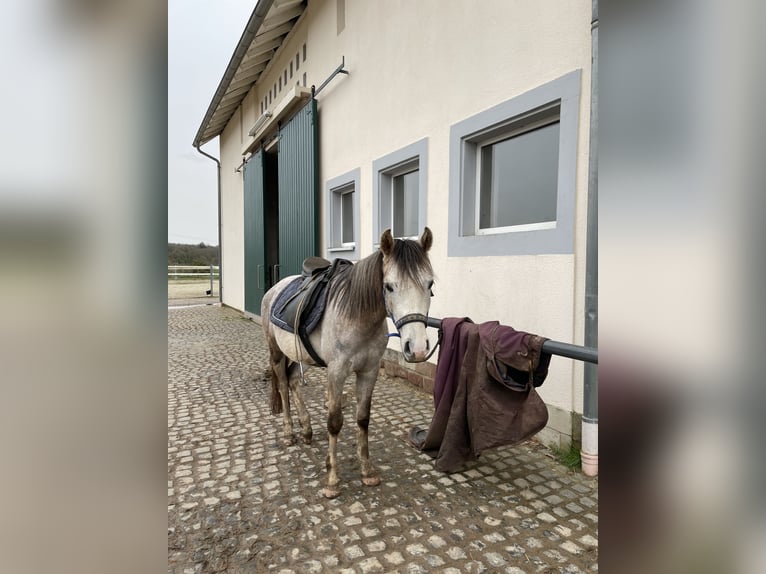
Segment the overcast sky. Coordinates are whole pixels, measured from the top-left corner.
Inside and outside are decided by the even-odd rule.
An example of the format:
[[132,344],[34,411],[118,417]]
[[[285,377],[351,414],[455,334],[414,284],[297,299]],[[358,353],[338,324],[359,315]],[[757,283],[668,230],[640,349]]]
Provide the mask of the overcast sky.
[[[169,0],[168,5],[168,242],[218,244],[216,167],[213,161],[199,154],[191,145],[209,104],[255,5],[257,0]],[[209,154],[219,158],[217,138],[201,148]]]

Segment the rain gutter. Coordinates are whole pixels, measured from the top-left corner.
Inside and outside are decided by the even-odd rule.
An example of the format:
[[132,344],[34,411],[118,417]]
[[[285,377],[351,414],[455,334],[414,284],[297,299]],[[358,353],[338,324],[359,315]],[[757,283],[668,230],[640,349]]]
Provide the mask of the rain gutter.
[[[590,135],[587,214],[584,342],[585,346],[597,348],[598,344],[598,23],[598,0],[592,0],[592,19],[591,23],[592,43],[590,122]],[[583,473],[589,476],[598,476],[598,365],[585,362],[584,369],[584,385],[581,458]]]

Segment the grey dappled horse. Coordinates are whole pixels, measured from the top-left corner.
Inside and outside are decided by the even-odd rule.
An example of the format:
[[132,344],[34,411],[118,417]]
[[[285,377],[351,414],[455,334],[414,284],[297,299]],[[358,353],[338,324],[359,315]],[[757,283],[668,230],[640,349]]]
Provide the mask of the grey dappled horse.
[[[430,345],[426,334],[426,318],[429,310],[433,273],[427,253],[432,245],[432,233],[427,226],[418,241],[394,239],[389,229],[382,234],[378,251],[341,271],[330,280],[326,309],[321,321],[309,337],[310,343],[327,366],[327,393],[329,448],[327,459],[327,482],[323,492],[328,499],[340,494],[336,452],[338,436],[343,424],[342,403],[343,384],[351,373],[356,373],[356,391],[357,453],[361,468],[362,482],[368,486],[380,485],[380,477],[369,459],[368,430],[372,394],[388,338],[386,316],[391,317],[398,329],[405,359],[413,363],[425,360]],[[261,308],[262,325],[269,346],[272,375],[271,414],[283,413],[285,443],[294,443],[289,395],[292,391],[301,424],[303,441],[309,445],[313,436],[310,418],[300,391],[300,371],[297,364],[316,365],[296,334],[290,333],[271,323],[271,306],[281,292],[296,276],[283,278],[264,295]]]

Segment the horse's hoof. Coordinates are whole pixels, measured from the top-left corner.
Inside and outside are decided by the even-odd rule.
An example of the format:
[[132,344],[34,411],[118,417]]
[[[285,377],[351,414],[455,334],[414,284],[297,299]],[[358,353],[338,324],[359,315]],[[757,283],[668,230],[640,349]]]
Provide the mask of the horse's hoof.
[[287,436],[286,434],[283,438],[283,446],[288,447],[293,446],[295,443],[295,437],[292,435]]
[[313,434],[308,434],[308,435],[304,435],[302,436],[304,444],[309,445],[312,443]]
[[339,496],[340,490],[338,486],[325,486],[323,490],[323,495],[329,499],[333,499]]
[[378,476],[369,476],[367,477],[362,477],[362,481],[365,486],[376,486],[380,485],[381,481],[380,477]]

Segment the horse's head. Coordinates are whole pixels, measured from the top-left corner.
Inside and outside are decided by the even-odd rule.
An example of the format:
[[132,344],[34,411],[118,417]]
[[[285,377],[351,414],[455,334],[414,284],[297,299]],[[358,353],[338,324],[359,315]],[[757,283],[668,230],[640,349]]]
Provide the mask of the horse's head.
[[426,359],[430,346],[426,332],[426,324],[434,280],[432,268],[427,253],[432,244],[432,233],[427,226],[418,241],[394,239],[389,229],[381,236],[380,249],[383,255],[383,295],[387,312],[395,324],[401,338],[402,349],[405,359],[409,362],[420,362]]

